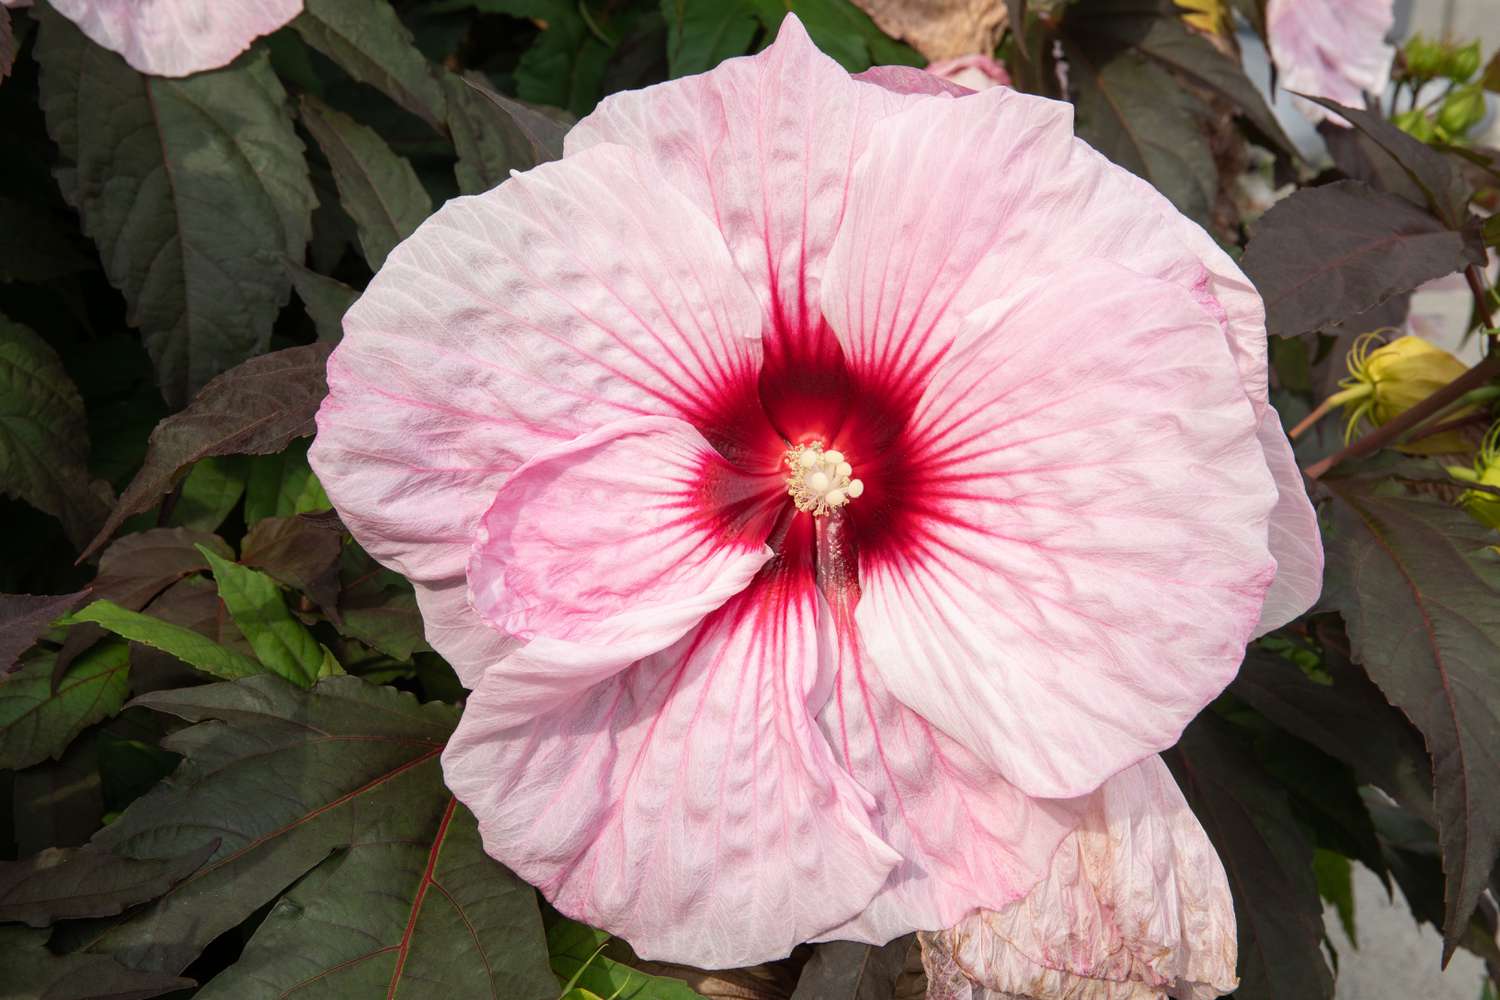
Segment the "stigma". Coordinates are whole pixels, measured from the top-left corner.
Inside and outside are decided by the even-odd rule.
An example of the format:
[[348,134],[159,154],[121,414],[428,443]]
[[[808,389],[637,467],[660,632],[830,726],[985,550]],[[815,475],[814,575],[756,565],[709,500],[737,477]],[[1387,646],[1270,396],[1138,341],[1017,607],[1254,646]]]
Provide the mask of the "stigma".
[[860,496],[865,488],[862,481],[852,477],[853,468],[840,451],[831,449],[825,451],[820,442],[795,445],[785,453],[784,460],[789,472],[786,489],[798,510],[817,516],[826,516],[833,510]]

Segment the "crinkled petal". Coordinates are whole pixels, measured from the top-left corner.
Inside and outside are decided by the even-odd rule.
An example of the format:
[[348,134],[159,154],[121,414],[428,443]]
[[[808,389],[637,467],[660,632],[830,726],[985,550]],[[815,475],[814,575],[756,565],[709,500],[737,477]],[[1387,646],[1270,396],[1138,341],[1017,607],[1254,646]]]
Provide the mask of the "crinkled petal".
[[1208,1000],[1237,987],[1235,918],[1225,872],[1212,846],[1160,758],[1150,758],[1112,778],[1091,799],[1085,822],[1059,847],[1046,878],[1025,898],[1001,910],[978,912],[939,934],[923,935],[923,952],[930,978],[947,989],[941,996],[979,1000],[1163,1000],[1167,995],[1184,1000]]
[[568,157],[600,143],[621,143],[642,151],[663,168],[674,185],[714,219],[765,307],[768,355],[779,338],[818,336],[820,325],[818,289],[824,262],[845,208],[850,172],[876,120],[926,97],[901,94],[856,80],[816,47],[795,15],[786,16],[775,43],[756,56],[727,60],[708,73],[608,97],[566,136]]
[[[1271,53],[1280,75],[1279,84],[1288,91],[1327,98],[1350,107],[1365,107],[1365,93],[1382,96],[1387,86],[1396,50],[1385,41],[1394,24],[1394,0],[1270,0],[1266,8],[1266,23]],[[1314,121],[1335,117],[1323,107],[1297,100],[1298,109]]]
[[501,631],[529,640],[528,645],[489,670],[489,683],[508,682],[506,704],[491,723],[508,726],[523,723],[637,660],[668,647],[749,584],[773,553],[765,543],[776,510],[784,506],[785,486],[781,476],[752,477],[736,470],[689,424],[672,417],[640,417],[612,423],[534,456],[507,479],[479,526],[469,562],[469,602],[481,617]]
[[[437,589],[449,596],[462,581],[475,529],[506,476],[531,455],[611,421],[641,415],[672,415],[693,422],[723,452],[747,447],[733,436],[755,432],[751,419],[738,416],[753,399],[760,354],[758,305],[711,223],[636,153],[608,145],[529,171],[482,195],[450,201],[398,247],[344,320],[345,337],[328,364],[330,393],[322,406],[310,460],[347,525],[374,557],[412,579],[418,590]],[[490,664],[471,656],[495,643],[492,635],[462,638],[461,608],[444,598],[445,623],[428,638],[468,681]],[[472,627],[493,631],[474,616]]]
[[75,22],[87,36],[102,47],[121,54],[134,69],[147,74],[175,77],[222,67],[246,50],[256,38],[273,32],[296,17],[304,9],[302,0],[101,0],[51,0],[57,11]]
[[902,443],[905,518],[882,548],[862,553],[857,621],[869,658],[898,698],[1028,793],[1052,798],[1086,794],[1112,774],[1176,742],[1182,728],[1234,677],[1276,566],[1267,549],[1268,517],[1278,494],[1256,436],[1257,422],[1216,324],[1184,290],[1105,262],[1083,260],[1064,272],[1016,289],[974,316],[975,330],[933,376]]
[[1277,564],[1276,576],[1267,594],[1255,635],[1259,636],[1287,624],[1311,608],[1320,594],[1323,578],[1324,554],[1316,517],[1290,444],[1275,410],[1268,408],[1261,416],[1258,434],[1278,491],[1276,504],[1272,511],[1269,526],[1269,548]]
[[1072,135],[1072,107],[999,87],[956,101],[932,101],[877,122],[854,174],[848,208],[831,252],[822,286],[824,312],[857,372],[870,381],[918,380],[951,346],[961,318],[1019,282],[1069,270],[1079,259],[1102,258],[1186,288],[1218,320],[1241,371],[1244,390],[1260,411],[1266,404],[1266,354],[1263,305],[1253,286],[1207,234],[1181,214],[1145,181],[1112,163]]
[[836,631],[827,628],[824,641],[836,652],[838,666],[831,695],[819,715],[820,725],[840,763],[877,802],[876,829],[900,854],[902,860],[870,905],[855,918],[820,937],[881,944],[907,933],[949,927],[977,907],[1000,909],[1023,897],[1043,876],[1058,844],[1078,823],[1080,802],[1030,798],[894,697],[868,661],[846,616]]
[[520,727],[500,727],[492,721],[505,710],[509,685],[493,673],[474,692],[442,759],[448,787],[476,814],[487,851],[538,888],[563,912],[628,939],[640,956],[710,968],[741,966],[774,959],[862,910],[899,859],[870,827],[868,796],[837,766],[808,709],[826,697],[827,679],[820,676],[815,602],[805,564],[791,573],[779,559],[753,584],[674,646],[593,687],[579,699]]

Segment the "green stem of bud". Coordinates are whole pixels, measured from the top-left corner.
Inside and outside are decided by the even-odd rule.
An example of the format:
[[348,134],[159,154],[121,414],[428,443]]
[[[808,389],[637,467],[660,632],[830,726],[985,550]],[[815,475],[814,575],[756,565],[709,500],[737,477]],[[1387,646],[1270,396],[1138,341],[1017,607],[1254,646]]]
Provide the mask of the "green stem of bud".
[[1329,396],[1301,421],[1288,432],[1289,439],[1294,441],[1322,419],[1335,408],[1368,396],[1374,391],[1373,383],[1362,382],[1356,385]]

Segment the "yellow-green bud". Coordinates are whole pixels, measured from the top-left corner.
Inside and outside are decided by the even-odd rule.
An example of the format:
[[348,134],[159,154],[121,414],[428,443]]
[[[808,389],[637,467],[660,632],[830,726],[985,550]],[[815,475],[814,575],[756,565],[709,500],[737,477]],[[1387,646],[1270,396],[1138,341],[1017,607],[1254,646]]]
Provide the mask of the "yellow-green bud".
[[1443,48],[1438,42],[1429,40],[1419,34],[1413,36],[1403,50],[1404,61],[1407,75],[1412,78],[1422,80],[1432,79],[1441,73],[1446,62]]
[[[1360,335],[1345,360],[1351,376],[1339,382],[1341,390],[1330,401],[1345,408],[1346,420],[1345,440],[1351,440],[1362,421],[1378,427],[1414,406],[1467,371],[1466,366],[1450,353],[1419,337],[1408,335],[1376,346],[1383,336],[1381,331]],[[1436,454],[1466,450],[1466,445],[1458,432],[1448,431],[1396,447],[1410,454]],[[1449,419],[1476,412],[1472,405],[1444,415]]]
[[1479,69],[1481,64],[1480,41],[1476,40],[1447,54],[1443,75],[1459,83],[1467,82]]
[[[1500,489],[1500,423],[1496,423],[1487,432],[1476,458],[1472,469],[1465,467],[1448,467],[1447,471],[1456,479]],[[1484,491],[1470,489],[1461,494],[1460,501],[1468,512],[1477,520],[1489,527],[1500,530],[1500,495]]]
[[1457,89],[1444,100],[1437,116],[1437,124],[1439,128],[1455,136],[1462,136],[1471,127],[1483,119],[1486,109],[1484,94],[1481,88],[1475,84]]
[[1398,114],[1392,120],[1395,125],[1403,131],[1422,142],[1430,142],[1437,138],[1436,128],[1423,110],[1414,108]]

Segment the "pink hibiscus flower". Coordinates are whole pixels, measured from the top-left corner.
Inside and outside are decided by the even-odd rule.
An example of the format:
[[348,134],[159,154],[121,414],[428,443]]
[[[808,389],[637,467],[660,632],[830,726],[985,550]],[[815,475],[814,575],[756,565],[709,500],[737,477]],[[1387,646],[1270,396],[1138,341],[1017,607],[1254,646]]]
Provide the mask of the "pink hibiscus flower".
[[609,98],[567,136],[565,157],[445,206],[394,252],[345,320],[311,461],[352,532],[379,559],[412,579],[431,641],[473,691],[443,760],[448,785],[477,815],[487,850],[544,892],[561,911],[626,937],[643,956],[719,968],[780,957],[801,941],[834,938],[874,941],[951,926],[977,908],[1001,911],[1035,886],[1103,780],[1165,748],[1235,672],[1247,639],[1304,611],[1318,592],[1322,561],[1313,514],[1266,391],[1263,304],[1231,260],[1149,186],[1073,138],[1070,107],[1001,88],[967,96],[922,71],[893,68],[851,79],[788,17],[774,46],[704,74]]
[[[1271,54],[1279,71],[1279,83],[1285,90],[1327,98],[1350,107],[1364,108],[1366,94],[1382,95],[1388,85],[1395,49],[1384,40],[1394,24],[1393,0],[1270,0],[1265,10]],[[1312,120],[1339,119],[1320,106],[1299,99],[1296,106]]]
[[248,48],[254,40],[283,26],[302,12],[304,0],[50,0],[57,11],[72,20],[94,42],[123,56],[129,65],[141,73],[174,77],[222,67]]

